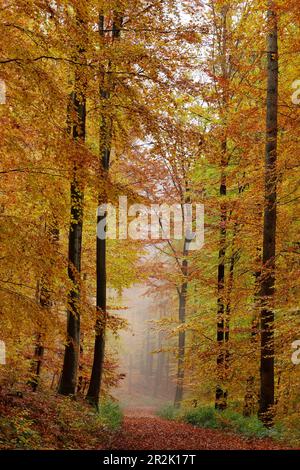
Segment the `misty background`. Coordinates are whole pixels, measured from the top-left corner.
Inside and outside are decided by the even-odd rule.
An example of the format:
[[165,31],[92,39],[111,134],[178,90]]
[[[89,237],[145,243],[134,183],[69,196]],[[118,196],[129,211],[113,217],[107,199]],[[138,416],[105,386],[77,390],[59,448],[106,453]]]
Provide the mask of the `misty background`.
[[176,359],[174,352],[174,338],[170,338],[163,329],[163,323],[172,316],[172,302],[164,295],[151,295],[147,293],[147,286],[139,285],[122,291],[122,308],[116,313],[128,322],[128,327],[120,332],[118,339],[109,341],[110,345],[118,355],[120,363],[118,372],[125,375],[116,389],[112,393],[113,397],[119,400],[122,407],[127,408],[158,408],[163,404],[173,401],[175,393]]

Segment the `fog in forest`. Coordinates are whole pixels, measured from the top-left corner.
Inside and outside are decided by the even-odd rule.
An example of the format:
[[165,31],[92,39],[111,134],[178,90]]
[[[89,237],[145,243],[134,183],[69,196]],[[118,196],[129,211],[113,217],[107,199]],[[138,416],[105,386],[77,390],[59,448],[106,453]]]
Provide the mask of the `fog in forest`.
[[125,375],[118,388],[114,390],[113,396],[118,399],[124,408],[158,408],[163,404],[174,400],[175,388],[175,362],[174,353],[170,345],[170,341],[163,330],[159,322],[164,318],[171,317],[171,303],[162,294],[160,297],[147,295],[147,288],[143,286],[136,286],[129,289],[124,289],[122,297],[122,304],[125,308],[118,311],[118,315],[126,319],[129,327],[120,332],[119,338],[113,346],[117,350],[120,363],[119,372]]

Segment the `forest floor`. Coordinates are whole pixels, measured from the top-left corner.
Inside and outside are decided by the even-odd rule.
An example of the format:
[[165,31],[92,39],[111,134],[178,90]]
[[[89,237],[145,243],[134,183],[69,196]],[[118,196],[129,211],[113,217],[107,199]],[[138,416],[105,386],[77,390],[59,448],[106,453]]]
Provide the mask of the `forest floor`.
[[[24,449],[28,450],[47,449],[67,450],[71,449],[100,450],[233,450],[246,449],[271,450],[288,449],[290,446],[268,439],[254,439],[223,431],[201,428],[176,421],[169,421],[155,415],[155,408],[149,407],[126,409],[123,422],[121,412],[110,406],[106,412],[107,416],[97,416],[83,399],[74,401],[66,398],[57,396],[53,393],[25,393],[21,396],[17,396],[6,393],[0,389],[0,449]],[[117,424],[114,429],[113,423]]]
[[109,449],[114,450],[223,450],[276,450],[287,449],[290,447],[277,443],[271,439],[259,439],[249,438],[222,431],[200,428],[187,424],[174,421],[170,421],[157,417],[153,409],[149,407],[138,409],[126,409],[122,428],[112,436],[109,445]]

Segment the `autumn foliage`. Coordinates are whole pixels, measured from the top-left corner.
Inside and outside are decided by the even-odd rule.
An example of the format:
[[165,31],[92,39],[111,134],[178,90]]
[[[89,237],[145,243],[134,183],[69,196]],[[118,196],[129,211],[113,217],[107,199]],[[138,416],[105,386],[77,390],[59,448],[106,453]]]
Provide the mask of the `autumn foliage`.
[[[300,266],[299,223],[299,73],[299,2],[295,0],[204,0],[110,0],[22,0],[0,2],[0,83],[5,84],[5,99],[0,107],[0,339],[6,346],[6,365],[0,365],[0,409],[11,408],[5,394],[26,393],[25,402],[34,409],[31,392],[56,394],[77,397],[83,408],[75,412],[86,413],[89,405],[99,408],[102,399],[109,399],[124,377],[114,340],[127,325],[122,291],[140,284],[157,302],[165,301],[164,313],[153,323],[159,339],[158,354],[170,354],[170,375],[175,391],[175,408],[212,405],[220,412],[232,407],[245,417],[257,415],[267,429],[281,422],[292,435],[299,426],[300,365],[292,361],[292,343],[299,339]],[[119,196],[126,196],[130,204],[204,204],[205,216],[205,243],[201,250],[189,250],[187,237],[181,240],[96,239],[97,207],[103,203],[118,204]],[[69,403],[58,397],[59,406]],[[247,447],[248,443],[238,441],[237,446]],[[136,422],[126,422],[130,430]]]

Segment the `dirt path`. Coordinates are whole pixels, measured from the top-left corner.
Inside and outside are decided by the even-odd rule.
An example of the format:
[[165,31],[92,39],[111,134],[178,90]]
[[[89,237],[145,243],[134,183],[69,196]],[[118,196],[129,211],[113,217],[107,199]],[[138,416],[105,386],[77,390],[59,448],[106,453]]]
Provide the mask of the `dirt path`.
[[126,410],[124,422],[121,430],[116,435],[112,437],[109,448],[116,450],[224,450],[247,449],[270,450],[283,449],[288,447],[282,446],[269,439],[249,439],[232,434],[210,429],[197,428],[191,425],[162,419],[156,416],[152,408],[135,409]]

